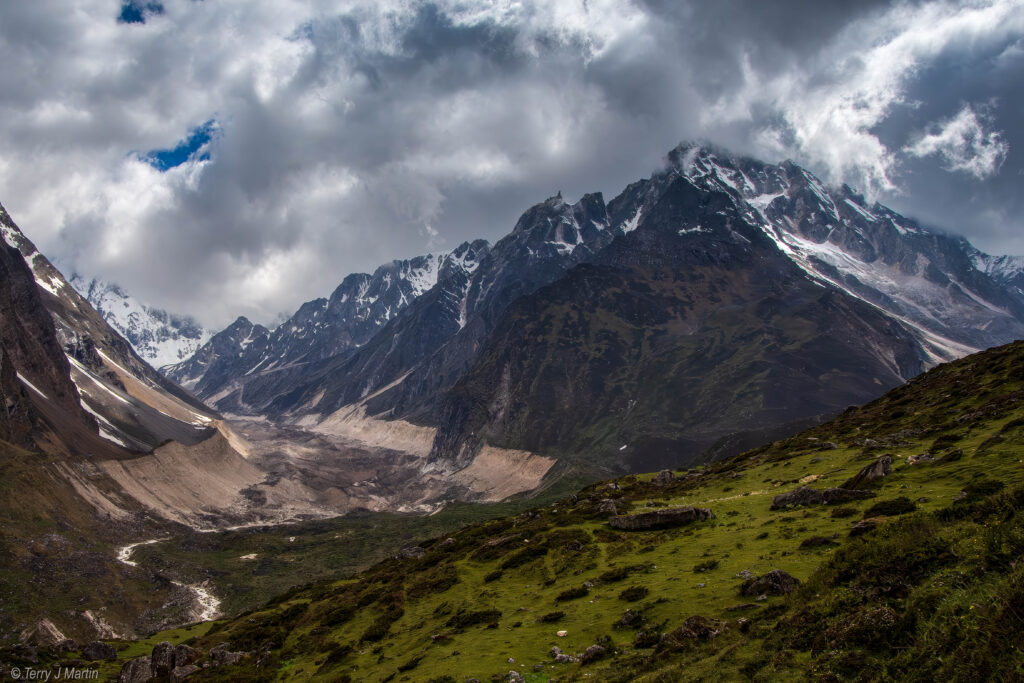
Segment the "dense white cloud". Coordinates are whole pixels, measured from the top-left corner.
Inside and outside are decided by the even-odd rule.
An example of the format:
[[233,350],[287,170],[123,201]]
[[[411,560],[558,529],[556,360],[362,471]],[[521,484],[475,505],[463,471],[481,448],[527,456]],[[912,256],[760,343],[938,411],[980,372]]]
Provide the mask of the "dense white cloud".
[[995,174],[1004,162],[1010,148],[999,131],[987,130],[984,116],[980,115],[969,105],[965,105],[954,117],[936,124],[905,148],[906,152],[917,157],[924,157],[935,154],[942,157],[950,171],[963,171],[980,180]]
[[[265,321],[333,288],[345,274],[394,258],[453,246],[465,238],[502,236],[526,206],[562,189],[568,197],[592,190],[614,192],[656,167],[662,154],[683,138],[698,137],[773,159],[793,157],[835,182],[848,181],[881,194],[898,190],[903,147],[913,161],[969,171],[996,169],[1012,139],[1004,121],[977,119],[977,134],[952,120],[915,138],[887,139],[878,127],[917,107],[919,74],[953,51],[994,52],[989,68],[1015,74],[1024,23],[1020,2],[825,3],[677,2],[615,0],[462,2],[279,0],[168,0],[142,24],[118,24],[119,1],[0,3],[0,199],[39,247],[69,267],[118,281],[143,299],[220,326],[239,313]],[[146,162],[147,152],[173,148],[210,119],[217,130],[201,153],[163,173]],[[958,98],[969,102],[1003,95],[997,90]],[[958,96],[933,89],[934,97],[953,97],[944,117],[957,108]],[[991,216],[1014,216],[1005,203],[991,207]],[[936,155],[916,154],[935,135]]]

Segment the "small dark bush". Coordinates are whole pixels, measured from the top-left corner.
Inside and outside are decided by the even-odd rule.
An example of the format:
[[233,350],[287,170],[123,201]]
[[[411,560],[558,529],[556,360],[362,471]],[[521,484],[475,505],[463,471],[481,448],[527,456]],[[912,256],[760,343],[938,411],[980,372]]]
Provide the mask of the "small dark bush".
[[634,647],[638,649],[652,648],[657,645],[661,638],[661,633],[654,630],[649,630],[647,631],[641,631],[636,634],[633,643]]
[[589,589],[584,586],[573,588],[571,588],[561,592],[555,599],[556,602],[566,601],[584,597],[589,594]]
[[485,575],[483,579],[485,583],[489,583],[499,579],[503,576],[503,572],[500,570],[495,570]]
[[715,559],[711,559],[700,563],[694,566],[692,571],[695,573],[701,573],[711,571],[715,569],[719,566],[719,562]]
[[565,612],[561,611],[555,611],[546,614],[539,618],[538,622],[547,623],[551,623],[556,622],[560,620],[565,616]]
[[488,610],[468,611],[460,610],[446,622],[446,627],[459,628],[463,628],[478,624],[495,622],[501,618],[501,612],[498,610]]
[[830,538],[821,536],[811,536],[801,542],[800,547],[804,549],[811,548],[815,548],[825,546],[834,546],[839,544],[836,541]]
[[853,516],[858,513],[857,509],[852,507],[836,507],[831,512],[831,518],[845,518]]
[[901,496],[897,498],[877,502],[865,511],[864,517],[885,516],[894,516],[909,513],[914,511],[918,508],[909,498]]
[[649,592],[648,588],[641,586],[631,586],[620,593],[618,597],[622,600],[629,602],[632,602],[640,600],[646,597]]
[[545,556],[548,552],[548,546],[542,543],[537,543],[528,546],[507,556],[499,565],[500,569],[509,569],[518,567],[540,557]]

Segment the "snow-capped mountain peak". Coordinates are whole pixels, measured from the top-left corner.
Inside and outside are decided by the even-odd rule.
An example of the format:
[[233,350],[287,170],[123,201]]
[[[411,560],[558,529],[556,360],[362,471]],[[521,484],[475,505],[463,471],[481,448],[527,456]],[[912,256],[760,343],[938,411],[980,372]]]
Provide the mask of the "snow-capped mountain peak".
[[141,303],[116,284],[93,278],[88,278],[76,273],[71,276],[69,283],[103,316],[105,320],[130,342],[137,353],[151,365],[157,368],[180,362],[190,357],[204,344],[208,341],[211,335],[189,316],[177,315]]

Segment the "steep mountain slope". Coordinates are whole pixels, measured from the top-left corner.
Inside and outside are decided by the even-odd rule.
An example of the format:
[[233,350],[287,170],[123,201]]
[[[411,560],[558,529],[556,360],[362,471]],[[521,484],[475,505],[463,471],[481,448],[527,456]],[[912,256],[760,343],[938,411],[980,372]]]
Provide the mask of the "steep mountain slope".
[[198,349],[209,340],[211,335],[192,318],[169,313],[163,310],[143,305],[117,285],[94,278],[90,279],[74,273],[68,281],[97,311],[116,330],[127,339],[138,355],[154,368],[181,362],[193,356]]
[[[414,546],[358,575],[296,589],[241,617],[219,623],[189,644],[212,666],[195,673],[196,680],[352,680],[403,679],[430,681],[487,680],[695,680],[1017,680],[1024,671],[1024,636],[1019,626],[1024,603],[1024,470],[1024,343],[1019,342],[939,366],[862,408],[791,438],[703,468],[625,478],[596,484],[551,505],[484,523]],[[157,634],[108,667],[113,672],[169,636]],[[226,664],[221,651],[238,653]]]
[[[241,443],[211,410],[148,366],[39,252],[0,207],[0,374],[3,404],[0,438],[0,639],[52,645],[66,636],[87,639],[146,630],[187,619],[201,593],[118,561],[117,549],[129,538],[164,536],[179,523],[197,527],[285,517],[302,507],[301,489],[292,488],[298,503],[265,511],[251,496],[268,478],[234,448]],[[275,492],[271,481],[257,494],[269,497]]]
[[7,244],[17,249],[32,271],[44,309],[49,313],[56,331],[57,339],[71,367],[71,378],[81,395],[82,407],[99,420],[100,434],[113,443],[134,452],[146,452],[168,440],[194,444],[213,435],[212,421],[218,416],[201,402],[158,373],[136,354],[129,343],[79,294],[21,232],[5,210],[0,206],[0,229]]

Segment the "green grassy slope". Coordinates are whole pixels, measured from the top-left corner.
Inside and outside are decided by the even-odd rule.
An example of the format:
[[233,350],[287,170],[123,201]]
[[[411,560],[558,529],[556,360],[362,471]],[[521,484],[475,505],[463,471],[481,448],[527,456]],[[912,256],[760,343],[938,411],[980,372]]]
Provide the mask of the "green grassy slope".
[[[385,560],[352,579],[325,582],[289,592],[256,611],[216,624],[194,643],[203,651],[227,641],[232,649],[255,652],[235,667],[203,670],[194,680],[284,680],[423,681],[506,680],[513,669],[528,681],[615,680],[1020,680],[1024,675],[1024,373],[1024,343],[1015,343],[939,367],[868,405],[794,437],[659,484],[648,474],[595,484],[566,499],[510,517],[474,524],[450,536],[422,543],[423,557]],[[875,498],[842,505],[770,510],[771,497],[805,483],[819,489],[838,486],[883,454],[892,456],[893,472],[875,487]],[[712,508],[716,519],[667,530],[618,532],[607,525],[609,498],[622,514],[683,504]],[[781,568],[803,583],[793,594],[760,600],[740,595],[741,573],[761,574]],[[575,656],[596,643],[606,647],[605,656],[590,663],[556,663],[549,652],[554,645]],[[879,527],[851,538],[851,525],[869,515]],[[911,465],[907,459],[926,452],[936,460]]]

